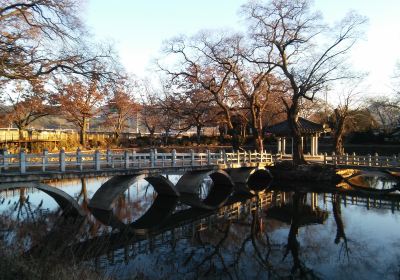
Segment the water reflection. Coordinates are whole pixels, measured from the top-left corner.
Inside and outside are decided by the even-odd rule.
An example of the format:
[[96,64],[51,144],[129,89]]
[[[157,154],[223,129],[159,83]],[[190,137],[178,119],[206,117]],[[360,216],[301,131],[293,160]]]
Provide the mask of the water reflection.
[[[140,180],[132,184],[114,199],[107,209],[91,208],[90,203],[105,180],[100,184],[83,179],[79,187],[70,192],[85,212],[86,216],[69,217],[62,214],[58,207],[51,208],[47,211],[37,211],[49,204],[43,195],[42,202],[32,204],[30,196],[39,192],[29,189],[1,192],[1,236],[8,239],[8,244],[24,244],[19,250],[32,257],[43,258],[72,259],[80,261],[118,278],[156,278],[169,279],[216,278],[220,279],[297,278],[348,278],[367,279],[380,277],[395,278],[399,273],[397,260],[400,256],[396,249],[400,242],[399,233],[400,223],[398,219],[399,197],[396,193],[369,193],[338,187],[332,192],[316,192],[303,186],[300,191],[283,188],[268,189],[254,194],[242,192],[237,192],[230,196],[220,209],[212,209],[181,207],[177,197],[159,195],[148,181]],[[28,203],[35,219],[12,213],[24,208]],[[204,193],[210,190],[203,186]]]

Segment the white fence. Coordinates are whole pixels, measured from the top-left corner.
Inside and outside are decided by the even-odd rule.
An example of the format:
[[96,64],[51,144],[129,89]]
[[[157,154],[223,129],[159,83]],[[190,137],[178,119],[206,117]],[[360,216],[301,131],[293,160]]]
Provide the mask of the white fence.
[[132,150],[122,150],[88,151],[66,152],[62,150],[58,153],[50,153],[46,150],[39,154],[27,154],[22,150],[17,154],[10,154],[5,150],[0,157],[0,173],[6,173],[15,172],[23,174],[29,172],[34,171],[38,172],[57,171],[61,172],[90,170],[97,171],[115,169],[130,169],[174,167],[211,166],[222,164],[237,164],[241,165],[255,163],[272,163],[272,155],[267,153],[247,152],[239,152],[227,153],[223,151],[216,153],[212,153],[208,151],[204,153],[196,153],[192,151],[188,153],[178,153],[174,150],[170,153],[158,153],[155,149],[148,153],[138,153]]

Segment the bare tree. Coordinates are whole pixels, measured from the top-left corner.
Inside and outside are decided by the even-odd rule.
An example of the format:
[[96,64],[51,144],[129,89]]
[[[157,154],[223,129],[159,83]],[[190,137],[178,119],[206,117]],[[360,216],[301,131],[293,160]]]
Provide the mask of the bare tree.
[[237,65],[238,61],[238,57],[235,46],[242,39],[239,37],[229,37],[221,35],[211,36],[211,34],[202,33],[193,38],[186,38],[184,37],[176,38],[166,43],[165,52],[168,59],[174,58],[178,61],[175,67],[165,67],[159,62],[160,69],[165,72],[178,87],[182,87],[186,90],[201,88],[211,96],[213,100],[221,109],[224,115],[228,131],[232,138],[232,145],[234,149],[239,149],[239,136],[238,131],[232,121],[233,110],[238,107],[239,98],[238,93],[235,89],[232,78],[232,71]]
[[384,96],[377,97],[371,98],[366,101],[366,105],[369,111],[376,117],[385,133],[389,133],[398,126],[400,125],[400,98],[392,97],[392,98]]
[[143,88],[141,92],[141,102],[140,106],[141,106],[140,114],[144,125],[147,129],[149,133],[150,141],[150,145],[154,146],[155,142],[155,135],[156,131],[162,130],[160,125],[163,121],[163,117],[159,108],[159,104],[158,103],[159,97],[156,91],[150,85],[146,80],[142,85]]
[[68,82],[58,81],[57,85],[58,91],[53,97],[53,98],[64,116],[68,121],[74,124],[79,128],[80,136],[80,144],[84,146],[86,145],[86,133],[88,126],[89,120],[99,112],[103,101],[105,100],[107,92],[105,89],[100,87],[99,81],[97,76],[94,73],[91,79],[86,79],[73,77]]
[[255,145],[258,151],[263,151],[264,147],[263,142],[263,134],[264,114],[269,104],[269,98],[271,94],[278,91],[283,92],[282,86],[282,82],[274,78],[270,73],[271,68],[267,70],[250,67],[254,69],[244,69],[239,66],[233,70],[233,75],[236,81],[237,88],[241,98],[243,98],[243,111],[248,112],[249,118],[249,124],[250,124]]
[[11,86],[10,89],[5,91],[6,92],[0,100],[4,101],[9,106],[4,106],[0,109],[4,118],[10,123],[11,123],[17,127],[19,131],[19,138],[23,139],[25,130],[34,122],[39,119],[52,113],[53,111],[48,101],[48,97],[43,87],[43,81],[38,79],[36,80],[32,80],[28,82],[24,81],[14,81]]
[[175,116],[176,120],[180,124],[174,128],[174,129],[180,132],[187,131],[195,126],[196,132],[197,143],[200,144],[202,128],[211,125],[216,125],[217,116],[220,111],[219,107],[214,103],[212,97],[204,90],[200,88],[198,89],[194,88],[186,91],[181,91],[177,90],[172,92],[167,90],[164,100],[160,100],[161,106],[165,107],[165,109]]
[[139,104],[135,101],[134,90],[136,86],[134,82],[124,78],[119,80],[111,85],[111,92],[112,96],[108,99],[107,104],[106,118],[105,125],[111,127],[112,127],[116,139],[118,139],[121,133],[127,126],[129,120],[137,116],[139,109]]
[[359,36],[358,32],[365,19],[353,13],[344,18],[340,24],[332,28],[328,28],[321,20],[321,16],[317,13],[311,11],[310,1],[306,0],[297,1],[277,0],[266,3],[251,2],[242,7],[251,24],[250,33],[254,41],[255,62],[276,67],[273,73],[276,77],[286,81],[291,95],[290,103],[284,100],[289,124],[294,141],[293,154],[293,161],[294,165],[305,163],[301,143],[301,136],[298,123],[299,111],[299,106],[302,99],[314,100],[315,95],[329,82],[352,77],[348,72],[343,70],[346,55],[356,41]]
[[[96,70],[90,67],[95,62],[111,57],[109,49],[99,49],[93,45],[89,46],[87,42],[88,37],[79,15],[80,6],[78,1],[70,0],[63,1],[53,0],[30,0],[26,1],[10,0],[1,1],[0,12],[0,28],[2,32],[0,39],[0,85],[12,80],[32,80],[44,75],[59,73],[74,73],[89,76]],[[102,76],[107,73],[97,73]]]
[[343,155],[344,153],[343,136],[345,135],[348,122],[349,122],[350,111],[350,107],[354,97],[353,92],[351,92],[344,96],[341,101],[338,105],[334,110],[334,143],[335,153],[339,155]]
[[399,102],[400,102],[400,61],[398,61],[396,65],[393,77],[393,84],[394,92],[396,93],[397,97],[396,97]]

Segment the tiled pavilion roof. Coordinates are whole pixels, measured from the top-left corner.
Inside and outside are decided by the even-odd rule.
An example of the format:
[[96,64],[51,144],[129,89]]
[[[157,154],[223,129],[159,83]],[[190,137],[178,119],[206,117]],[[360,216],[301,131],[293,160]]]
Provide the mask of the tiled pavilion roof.
[[[320,133],[329,131],[329,128],[328,128],[324,125],[319,124],[300,117],[298,120],[299,127],[300,129],[300,133],[303,135],[309,135],[317,133]],[[287,120],[282,122],[281,122],[272,126],[266,127],[266,131],[275,135],[278,136],[284,137],[285,136],[291,136],[291,131]]]

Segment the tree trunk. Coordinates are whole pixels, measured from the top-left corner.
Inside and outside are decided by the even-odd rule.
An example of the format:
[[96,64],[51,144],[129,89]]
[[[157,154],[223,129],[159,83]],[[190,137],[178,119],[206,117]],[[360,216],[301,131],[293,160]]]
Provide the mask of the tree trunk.
[[196,140],[198,145],[200,145],[201,135],[201,131],[202,127],[201,125],[197,125],[196,130],[197,128],[196,135]]
[[219,125],[218,130],[219,128],[219,141],[221,145],[224,141],[224,140],[226,133],[226,129],[225,125],[223,126]]
[[18,127],[19,140],[23,140],[25,139],[24,134],[25,129],[26,131],[25,127]]
[[263,150],[263,141],[262,132],[261,130],[254,127],[252,128],[253,132],[253,138],[254,144],[258,152],[262,152]]
[[253,141],[258,152],[262,152],[264,147],[263,146],[263,130],[262,119],[261,114],[257,114],[256,112],[253,112],[252,117],[252,125],[251,123],[252,131]]
[[288,111],[288,121],[289,127],[291,131],[291,135],[293,139],[293,165],[296,166],[303,164],[306,164],[303,151],[300,130],[298,124],[298,111],[295,105],[292,105]]
[[80,128],[80,143],[84,148],[86,145],[86,136],[87,122],[86,118],[84,118],[82,124],[82,126]]
[[337,135],[335,132],[334,146],[335,144],[335,154],[339,155],[343,155],[344,154],[343,139],[343,135]]
[[240,146],[240,132],[236,129],[238,128],[233,128],[228,130],[228,133],[231,137],[231,141],[232,149],[235,151],[239,150]]
[[165,146],[168,145],[169,131],[169,129],[166,129],[165,131],[164,144]]
[[304,201],[305,195],[296,192],[293,196],[293,210],[292,215],[291,224],[288,236],[288,242],[286,247],[285,258],[288,254],[290,250],[291,256],[292,254],[293,262],[292,273],[294,273],[301,268],[301,263],[299,255],[300,251],[300,245],[297,239],[298,230],[300,226],[301,210],[304,204],[303,199]]
[[340,195],[337,195],[337,194],[333,197],[332,202],[332,208],[335,222],[336,222],[337,227],[337,231],[335,239],[335,243],[338,244],[342,238],[346,243],[347,241],[346,235],[345,233],[343,220],[341,214],[341,208],[340,199],[341,201]]
[[240,146],[241,134],[241,124],[240,120],[236,117],[235,118],[230,120],[227,124],[228,126],[228,133],[231,137],[231,141],[232,149],[235,151],[239,150]]
[[344,131],[344,126],[346,119],[346,114],[341,114],[339,110],[337,109],[335,109],[336,124],[334,136],[335,153],[338,155],[343,155],[344,153],[343,141]]
[[150,146],[154,146],[154,136],[155,130],[151,129],[149,129],[149,138]]

